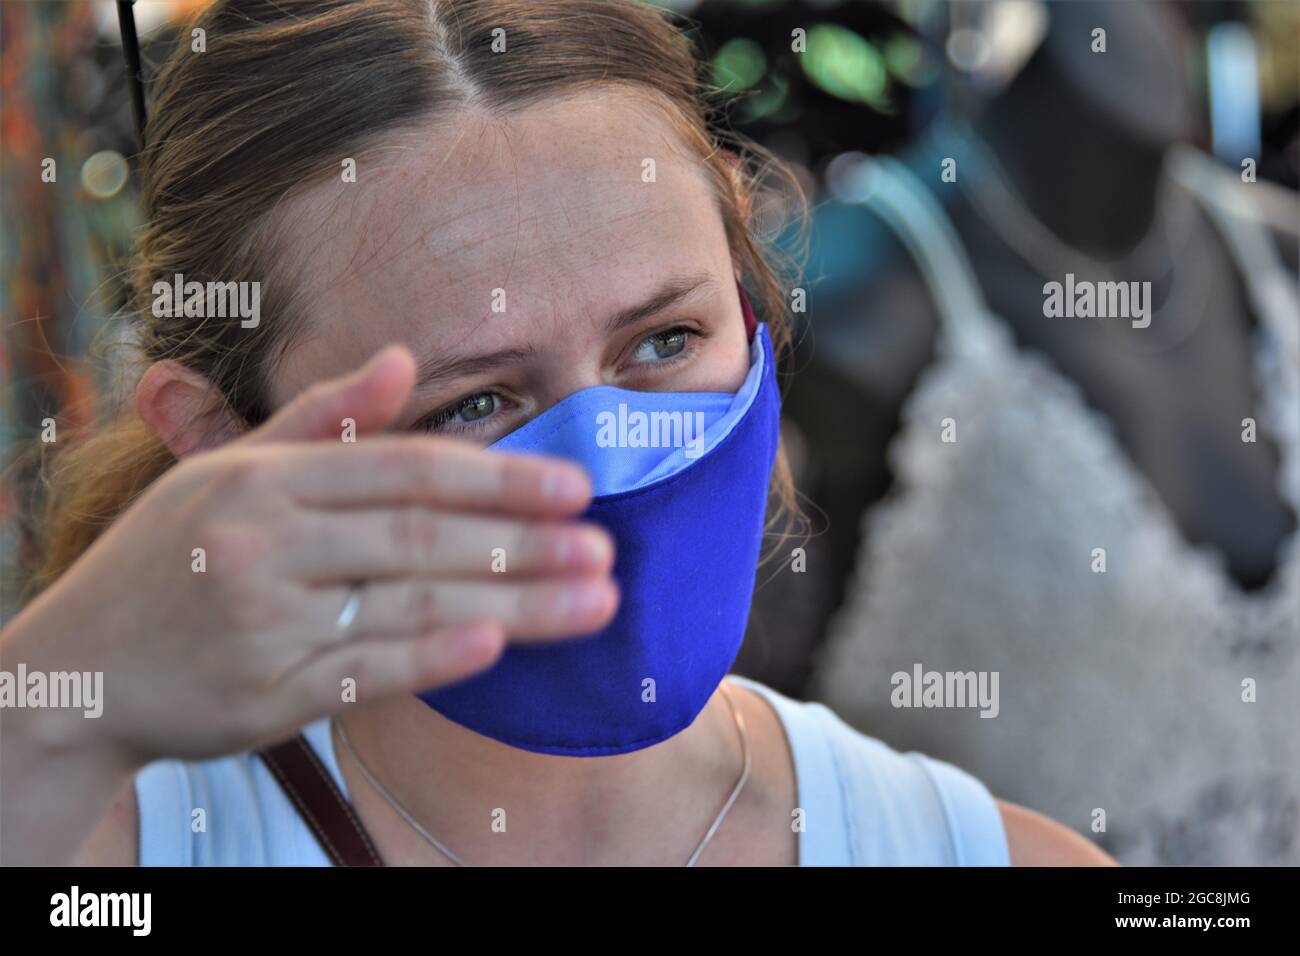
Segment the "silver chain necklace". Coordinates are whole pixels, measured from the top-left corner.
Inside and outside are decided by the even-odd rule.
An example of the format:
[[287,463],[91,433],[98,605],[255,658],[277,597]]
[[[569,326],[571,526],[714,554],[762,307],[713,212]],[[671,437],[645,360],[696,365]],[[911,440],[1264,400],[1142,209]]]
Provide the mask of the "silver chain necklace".
[[[465,862],[432,834],[378,781],[358,755],[341,723],[331,717],[330,726],[336,730],[345,747],[368,783],[379,793],[399,816],[427,842],[458,866],[469,866]],[[743,755],[743,767],[740,777],[720,811],[686,863],[687,867],[693,867],[703,851],[713,838],[747,782],[752,768],[752,757],[744,720],[724,682],[719,687],[731,710],[741,742]]]
[[[1152,227],[1129,253],[1117,261],[1104,262],[1067,243],[1031,211],[1028,203],[1009,186],[1013,180],[984,141],[971,129],[956,125],[949,130],[968,162],[976,168],[976,183],[968,177],[959,177],[958,185],[988,226],[1039,275],[1046,277],[1077,271],[1104,281],[1117,281],[1119,269],[1126,263],[1139,264],[1151,261],[1154,252],[1163,249],[1171,287],[1162,302],[1151,311],[1162,318],[1156,336],[1146,336],[1154,350],[1167,350],[1185,341],[1198,327],[1209,302],[1204,275],[1194,276],[1192,285],[1177,281],[1176,266],[1194,231],[1196,204],[1175,184],[1162,175],[1162,192]],[[1166,330],[1164,318],[1173,315],[1176,326]],[[1115,335],[1108,323],[1099,324],[1109,338]],[[1132,348],[1132,336],[1124,336],[1123,342]]]

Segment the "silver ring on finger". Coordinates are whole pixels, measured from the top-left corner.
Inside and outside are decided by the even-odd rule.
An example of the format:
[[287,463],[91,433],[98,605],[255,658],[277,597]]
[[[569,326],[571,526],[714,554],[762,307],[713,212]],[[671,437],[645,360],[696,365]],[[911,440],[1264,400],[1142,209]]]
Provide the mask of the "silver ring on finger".
[[341,636],[346,637],[350,636],[351,628],[359,614],[362,598],[362,588],[360,584],[353,584],[349,591],[347,599],[336,621],[336,627]]

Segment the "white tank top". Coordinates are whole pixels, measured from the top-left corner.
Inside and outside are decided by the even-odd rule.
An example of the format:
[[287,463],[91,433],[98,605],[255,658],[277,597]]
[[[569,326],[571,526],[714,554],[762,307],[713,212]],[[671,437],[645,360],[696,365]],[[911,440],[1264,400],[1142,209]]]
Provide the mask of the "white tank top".
[[[791,746],[804,829],[798,836],[799,865],[1009,865],[1009,853],[1001,816],[989,791],[975,778],[955,766],[915,752],[901,753],[850,728],[823,704],[798,702],[754,681],[734,676],[728,679],[763,695],[779,716]],[[260,758],[249,752],[203,762],[157,761],[138,772],[135,782],[140,821],[139,862],[141,866],[327,865],[331,864]],[[302,731],[346,797],[348,792],[333,747],[326,718],[305,727]]]

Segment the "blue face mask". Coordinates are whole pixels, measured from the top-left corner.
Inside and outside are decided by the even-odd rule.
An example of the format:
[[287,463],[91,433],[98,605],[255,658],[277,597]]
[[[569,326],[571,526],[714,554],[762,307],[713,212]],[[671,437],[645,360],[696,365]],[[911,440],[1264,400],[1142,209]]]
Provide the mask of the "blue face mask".
[[534,752],[571,756],[615,755],[648,747],[681,732],[693,722],[729,671],[741,644],[748,618],[779,431],[779,400],[771,341],[765,323],[754,330],[749,373],[738,394],[641,392],[600,385],[576,392],[490,447],[494,449],[556,455],[576,460],[591,474],[595,496],[584,517],[608,529],[617,547],[613,573],[621,590],[621,605],[612,623],[596,635],[540,645],[511,645],[492,668],[461,683],[421,694],[421,699],[448,719],[506,744]]

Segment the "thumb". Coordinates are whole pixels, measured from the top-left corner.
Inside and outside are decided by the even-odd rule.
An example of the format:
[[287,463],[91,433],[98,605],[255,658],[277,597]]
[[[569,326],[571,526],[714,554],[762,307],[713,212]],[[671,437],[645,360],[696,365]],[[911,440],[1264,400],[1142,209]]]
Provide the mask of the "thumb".
[[358,434],[382,430],[392,423],[406,403],[414,383],[416,362],[407,348],[393,344],[379,351],[357,370],[339,377],[315,383],[274,414],[268,421],[239,440],[249,444],[293,440],[314,440],[340,436],[344,419],[354,419]]

